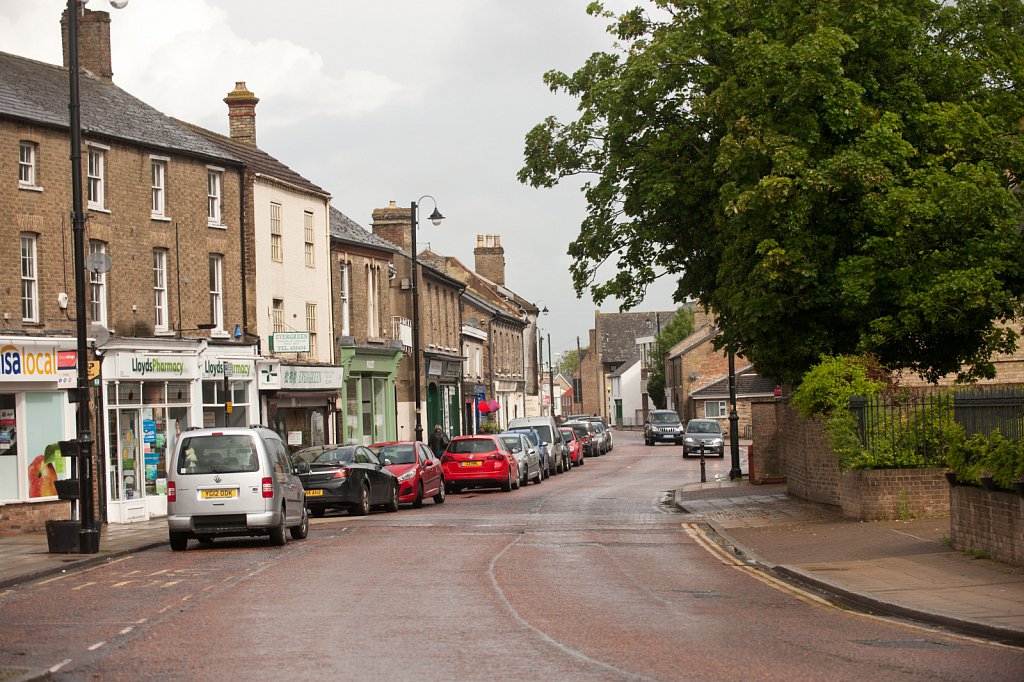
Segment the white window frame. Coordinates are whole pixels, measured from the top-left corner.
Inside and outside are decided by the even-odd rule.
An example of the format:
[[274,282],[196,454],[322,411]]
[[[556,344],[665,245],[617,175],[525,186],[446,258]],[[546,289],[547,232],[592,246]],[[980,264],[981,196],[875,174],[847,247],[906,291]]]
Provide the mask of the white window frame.
[[151,164],[151,217],[157,219],[162,219],[167,217],[166,210],[166,184],[168,164],[169,159],[165,157],[150,156]]
[[317,350],[317,304],[314,302],[308,302],[305,304],[306,314],[306,329],[309,335],[310,350],[309,351],[309,359],[316,360],[318,355]]
[[272,299],[271,313],[271,317],[273,333],[281,333],[286,331],[284,320],[284,301],[281,299]]
[[21,284],[22,322],[35,323],[39,321],[38,263],[38,236],[30,233],[21,233]]
[[376,265],[367,265],[367,294],[366,298],[367,302],[367,331],[368,337],[373,338],[378,337],[378,322],[377,318],[379,303],[377,285],[379,270]]
[[282,205],[277,202],[270,202],[270,235],[271,257],[274,262],[283,262],[282,209]]
[[[704,401],[704,410],[705,418],[724,418],[728,416],[727,407],[727,401],[723,400],[717,401]],[[719,414],[712,414],[708,407],[715,404],[718,408]]]
[[87,208],[95,210],[105,211],[105,168],[106,152],[110,150],[108,146],[91,143],[87,143],[86,148],[87,164]]
[[19,186],[26,188],[37,188],[37,166],[38,144],[29,140],[21,140],[19,143]]
[[154,301],[154,330],[159,333],[169,331],[169,319],[167,283],[168,249],[156,247],[153,251],[153,279]]
[[351,330],[350,299],[351,285],[350,278],[351,264],[343,261],[340,265],[339,282],[340,286],[339,297],[341,311],[341,335],[346,336],[351,336]]
[[[96,272],[89,270],[89,304],[90,320],[94,323],[106,327],[108,320],[108,310],[106,272]],[[106,243],[90,239],[88,246],[89,255],[98,254],[106,254]]]
[[207,166],[208,179],[207,186],[208,208],[208,226],[217,227],[223,227],[222,199],[223,175],[224,169],[216,167]]
[[310,211],[304,211],[304,246],[305,264],[307,268],[315,268],[316,264],[313,219],[313,213]]
[[210,322],[214,324],[213,332],[223,332],[224,328],[223,283],[223,255],[212,253],[209,256],[209,268]]

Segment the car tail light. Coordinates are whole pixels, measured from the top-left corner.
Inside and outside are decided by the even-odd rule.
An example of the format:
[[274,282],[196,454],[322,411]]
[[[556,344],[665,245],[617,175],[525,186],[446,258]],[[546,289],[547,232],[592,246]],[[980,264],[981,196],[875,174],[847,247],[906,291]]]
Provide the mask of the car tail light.
[[167,492],[167,502],[176,502],[176,485],[173,481],[168,483]]
[[500,452],[496,452],[489,455],[489,459],[498,461],[505,460],[506,456]]
[[263,477],[262,480],[262,498],[272,498],[274,494],[273,479],[269,477]]
[[455,461],[453,457],[452,456],[448,454],[444,454],[441,458],[441,460],[440,460],[442,464],[451,463]]
[[341,468],[334,473],[332,477],[334,479],[342,479],[347,477],[349,470],[348,468]]

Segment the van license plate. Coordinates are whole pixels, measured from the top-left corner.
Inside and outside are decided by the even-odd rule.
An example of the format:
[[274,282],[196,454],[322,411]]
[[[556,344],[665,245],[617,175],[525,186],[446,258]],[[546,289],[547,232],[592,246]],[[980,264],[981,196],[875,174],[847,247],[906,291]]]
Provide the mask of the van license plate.
[[323,496],[324,491],[321,489],[314,489],[310,490],[307,490],[305,493],[307,497],[312,497]]
[[233,498],[237,496],[237,490],[233,488],[231,489],[207,489],[201,491],[201,499],[210,499]]

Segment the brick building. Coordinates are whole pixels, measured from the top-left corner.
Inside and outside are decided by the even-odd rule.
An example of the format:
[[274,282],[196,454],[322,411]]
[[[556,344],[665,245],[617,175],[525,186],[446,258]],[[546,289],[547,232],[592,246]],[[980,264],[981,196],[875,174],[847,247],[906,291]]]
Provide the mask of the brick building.
[[335,360],[332,302],[329,215],[331,195],[256,145],[256,105],[260,100],[239,81],[226,98],[230,137],[195,126],[189,128],[242,163],[241,249],[245,284],[241,290],[246,313],[234,331],[239,338],[258,342],[261,353],[257,373],[262,421],[278,432],[292,448],[336,442],[339,394],[343,386],[343,372]]
[[392,288],[401,288],[394,259],[399,252],[398,247],[376,236],[336,209],[331,208],[332,269],[331,280],[334,293],[334,336],[337,340],[339,361],[344,369],[345,380],[338,442],[367,444],[397,439],[399,434],[396,418],[396,380],[402,358],[412,350],[412,321],[393,310]]
[[[166,513],[166,457],[178,430],[189,425],[258,421],[254,344],[232,337],[233,326],[247,324],[241,244],[242,166],[236,158],[117,87],[112,80],[108,13],[85,10],[82,18],[80,91],[87,250],[87,311],[93,356],[100,364],[93,395],[95,411],[97,506],[101,520],[132,521]],[[0,529],[36,529],[48,518],[68,518],[68,503],[57,501],[49,477],[69,478],[71,462],[53,452],[55,442],[75,437],[75,408],[64,389],[73,386],[75,373],[74,261],[69,210],[72,204],[68,158],[68,72],[63,68],[0,52],[0,179],[0,209],[7,218],[0,227],[2,238],[21,247],[0,255],[0,272],[20,284],[0,291],[3,325],[0,336],[5,369],[0,382]],[[231,416],[225,410],[223,368],[228,362],[236,371],[228,389],[238,407]]]
[[[461,353],[461,327],[460,298],[465,286],[439,269],[419,260],[418,287],[420,342],[420,405],[416,406],[414,362],[410,354],[406,356],[398,370],[397,381],[398,438],[404,440],[414,439],[417,417],[425,435],[429,425],[440,424],[447,433],[454,435],[463,433],[461,384],[464,359]],[[393,200],[388,207],[375,209],[372,213],[372,230],[374,235],[399,247],[395,260],[395,276],[389,290],[392,315],[412,321],[413,315],[411,208],[398,207]]]

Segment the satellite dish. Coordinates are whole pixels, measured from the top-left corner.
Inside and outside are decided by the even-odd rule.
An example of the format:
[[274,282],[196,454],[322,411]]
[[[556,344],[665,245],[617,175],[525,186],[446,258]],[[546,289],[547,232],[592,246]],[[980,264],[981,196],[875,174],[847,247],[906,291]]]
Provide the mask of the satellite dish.
[[111,269],[112,262],[111,258],[104,252],[95,252],[89,254],[86,258],[86,267],[89,272],[96,274],[107,273]]
[[91,345],[95,348],[104,345],[109,340],[111,335],[108,329],[104,326],[99,324],[93,323],[88,327],[88,338],[92,341]]
[[471,317],[466,320],[467,325],[474,327],[478,327],[479,326],[479,322],[478,318],[474,317]]

